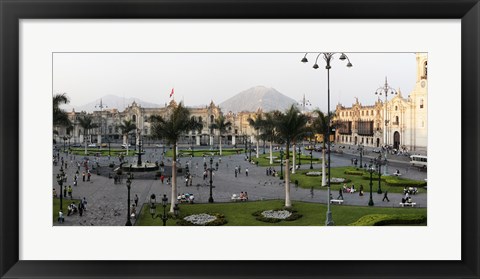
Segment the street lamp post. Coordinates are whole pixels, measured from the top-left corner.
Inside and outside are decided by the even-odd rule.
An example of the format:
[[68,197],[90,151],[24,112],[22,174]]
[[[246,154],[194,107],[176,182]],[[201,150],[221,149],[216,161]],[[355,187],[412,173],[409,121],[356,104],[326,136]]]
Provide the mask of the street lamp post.
[[313,150],[314,149],[310,150],[310,169],[313,169]]
[[301,166],[301,148],[299,144],[298,149],[298,166]]
[[[166,212],[166,208],[168,203],[168,199],[166,194],[164,194],[162,200],[163,214],[156,214],[156,196],[155,194],[151,194],[150,199],[150,213],[152,217],[152,219],[159,218],[163,221],[163,226],[166,226],[166,223],[169,218]],[[174,204],[174,215],[176,218],[179,214],[179,209],[178,204]]]
[[63,198],[62,200],[63,194],[63,183],[65,176],[65,174],[63,170],[63,164],[60,169],[60,173],[58,174],[57,175],[57,181],[60,187],[60,210],[63,211]]
[[360,168],[363,168],[363,147],[364,149],[363,145],[359,144],[358,147],[359,152],[360,156]]
[[212,177],[213,163],[213,159],[211,156],[210,161],[210,181],[209,179],[210,187],[210,196],[208,201],[209,203],[213,203],[214,201],[212,194],[212,181],[213,183]]
[[371,165],[368,170],[370,174],[370,184],[369,182],[370,190],[370,194],[369,201],[368,205],[371,206],[373,206],[374,205],[372,193],[372,185],[373,187],[372,177],[373,173],[375,170]]
[[381,162],[382,164],[381,159],[381,155],[379,155],[378,162],[377,161],[378,167],[378,188],[377,192],[378,194],[382,194],[381,185]]
[[[317,63],[319,58],[322,54],[326,63],[325,67],[327,71],[327,114],[329,118],[328,121],[327,133],[327,137],[328,165],[328,174],[327,178],[328,180],[327,187],[328,185],[327,202],[326,225],[328,226],[335,225],[332,219],[332,215],[330,205],[331,187],[330,189],[331,184],[330,169],[330,72],[331,66],[330,64],[333,56],[337,53],[327,52],[325,53],[319,53],[313,66],[314,69],[318,69],[319,67]],[[341,53],[339,59],[343,61],[347,60],[348,62],[346,66],[350,68],[352,64],[347,56],[343,53]],[[306,57],[308,52],[300,62],[307,63],[308,61]]]
[[249,162],[253,161],[251,159],[252,154],[251,156],[252,150],[252,142],[250,138],[249,143]]
[[[387,108],[388,94],[394,95],[398,94],[396,90],[394,88],[390,87],[387,81],[387,77],[385,77],[385,82],[384,86],[380,87],[375,91],[375,95],[377,95],[381,96],[382,94],[385,96],[384,111],[384,126],[383,124],[384,145],[387,145],[387,131],[386,131],[389,120],[387,118]],[[386,155],[385,153],[385,157],[386,159]]]
[[281,168],[280,171],[280,179],[283,180],[283,157],[284,153],[282,148],[280,151],[280,158],[281,156],[280,161]]
[[132,184],[131,178],[132,178],[131,174],[127,174],[127,178],[126,185],[128,190],[127,207],[127,221],[125,226],[132,226],[132,224],[130,218],[130,198],[131,182]]

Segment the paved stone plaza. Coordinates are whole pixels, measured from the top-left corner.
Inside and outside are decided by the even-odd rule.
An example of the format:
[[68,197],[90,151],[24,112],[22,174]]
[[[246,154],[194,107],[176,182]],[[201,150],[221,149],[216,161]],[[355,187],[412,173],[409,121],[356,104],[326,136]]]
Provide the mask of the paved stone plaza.
[[[88,202],[86,211],[81,218],[78,213],[68,217],[65,213],[65,225],[123,226],[126,222],[127,202],[127,188],[124,179],[121,184],[114,184],[114,180],[104,176],[96,175],[93,170],[90,182],[82,182],[82,175],[83,167],[81,167],[77,187],[73,187],[73,178],[77,168],[76,162],[82,160],[84,156],[68,156],[68,167],[65,172],[68,176],[66,185],[72,185],[74,199],[86,198]],[[258,167],[245,160],[244,153],[238,155],[222,156],[218,171],[214,171],[213,184],[213,195],[215,202],[231,202],[231,197],[234,193],[238,195],[241,191],[248,192],[249,200],[284,199],[285,193],[284,182],[277,177],[266,176],[266,167]],[[195,203],[207,203],[209,196],[209,178],[203,180],[204,160],[209,165],[209,158],[194,157],[178,159],[183,167],[188,162],[193,178],[193,186],[186,186],[183,174],[179,174],[177,182],[179,194],[188,193],[195,195]],[[132,182],[130,198],[132,203],[136,193],[139,198],[139,211],[142,204],[148,202],[152,193],[157,194],[157,203],[162,195],[166,193],[170,203],[171,184],[163,183],[159,180],[150,180],[134,179]],[[300,201],[322,203],[327,203],[327,191],[296,188],[294,183],[291,183],[291,202]],[[410,168],[403,158],[393,157],[389,159],[391,166],[388,172],[392,173],[396,169],[400,169],[404,177],[420,180],[426,179],[427,173],[414,168]],[[364,186],[366,191],[364,197],[357,194],[344,194],[344,206],[353,205],[367,206],[369,198],[368,182]],[[390,202],[382,202],[383,195],[375,192],[373,198],[376,207],[398,207],[403,195],[393,193],[389,193]],[[354,151],[349,153],[348,149],[342,154],[332,154],[332,167],[350,165],[352,157],[358,158]],[[142,160],[154,161],[156,156],[161,159],[158,151],[153,148],[146,148],[146,153]],[[418,194],[412,197],[419,207],[427,207],[427,194]],[[59,188],[56,177],[61,165],[53,166],[52,184],[59,194]],[[108,158],[104,157],[99,159],[99,165],[108,165]],[[65,212],[69,202],[69,198],[63,198],[63,207]],[[235,166],[240,166],[242,172],[235,178]],[[308,168],[311,163],[302,161],[302,168]],[[364,157],[367,163],[375,154]],[[320,153],[315,152],[313,157],[321,157]],[[129,157],[130,162],[136,161],[136,157]],[[335,197],[339,194],[334,190],[331,195]],[[247,167],[249,171],[249,176],[244,175]],[[219,161],[218,157],[214,157],[214,164]],[[166,164],[170,166],[171,162],[167,157]],[[314,165],[314,169],[319,169],[321,165]],[[95,162],[93,157],[89,157],[91,163]],[[67,158],[64,152],[59,155]],[[274,167],[278,172],[281,167]],[[118,159],[113,159],[118,165]]]

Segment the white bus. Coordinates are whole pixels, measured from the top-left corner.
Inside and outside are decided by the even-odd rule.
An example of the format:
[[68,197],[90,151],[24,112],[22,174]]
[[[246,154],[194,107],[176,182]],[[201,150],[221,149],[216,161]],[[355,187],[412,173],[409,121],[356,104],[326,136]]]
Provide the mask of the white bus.
[[410,158],[410,162],[411,166],[416,167],[427,168],[427,156],[419,155],[411,155]]

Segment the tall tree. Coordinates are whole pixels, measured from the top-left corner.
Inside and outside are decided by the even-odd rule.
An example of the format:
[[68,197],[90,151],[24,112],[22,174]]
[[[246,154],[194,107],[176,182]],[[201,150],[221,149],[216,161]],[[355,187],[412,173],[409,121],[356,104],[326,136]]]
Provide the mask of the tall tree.
[[152,135],[158,138],[164,138],[170,144],[172,144],[173,157],[172,164],[172,190],[170,212],[173,213],[175,201],[177,197],[177,159],[177,146],[180,136],[184,133],[192,130],[192,120],[190,117],[190,113],[188,109],[184,107],[181,101],[178,106],[174,108],[169,116],[165,117],[156,115],[151,117],[152,125]]
[[249,118],[248,121],[250,126],[255,129],[256,133],[256,157],[258,160],[259,156],[259,142],[261,138],[260,133],[260,132],[264,125],[264,120],[261,113],[257,113],[255,119]]
[[340,122],[333,123],[330,119],[332,119],[334,115],[334,112],[331,112],[327,115],[320,110],[316,109],[312,112],[318,116],[314,119],[311,127],[314,133],[321,134],[323,139],[322,144],[322,182],[321,186],[323,187],[327,185],[326,180],[326,170],[325,170],[327,162],[325,157],[326,157],[325,153],[326,147],[327,134],[329,127],[340,127],[342,126]]
[[263,132],[264,130],[263,136],[268,142],[269,140],[269,153],[270,165],[274,164],[273,163],[273,143],[278,141],[278,133],[275,127],[276,123],[276,119],[283,114],[279,111],[273,111],[265,114],[265,118],[263,121]]
[[62,93],[64,94],[55,94],[53,97],[53,125],[56,126],[69,126],[72,124],[71,123],[66,112],[62,109],[59,107],[63,104],[68,104],[70,100],[66,94],[67,93]]
[[226,134],[227,129],[232,125],[230,121],[226,121],[226,120],[223,115],[220,115],[219,117],[215,119],[215,121],[211,126],[211,127],[209,128],[218,130],[219,134],[219,151],[220,157],[222,154],[222,137],[225,132]]
[[293,105],[286,111],[286,112],[278,117],[276,121],[276,128],[278,132],[280,137],[286,142],[285,163],[285,207],[291,207],[290,193],[289,168],[289,157],[290,159],[289,148],[290,144],[306,132],[307,117],[303,114]]
[[135,123],[131,120],[123,120],[121,124],[117,127],[120,128],[122,134],[124,138],[124,144],[126,144],[126,154],[128,157],[129,149],[129,145],[128,136],[130,132],[136,130],[137,128]]
[[96,128],[99,126],[95,123],[93,123],[93,118],[90,116],[86,115],[83,117],[78,119],[79,123],[79,125],[83,128],[83,132],[85,145],[85,155],[87,155],[88,154],[87,149],[87,145],[88,143],[86,139],[87,135],[89,135],[90,128],[91,129]]

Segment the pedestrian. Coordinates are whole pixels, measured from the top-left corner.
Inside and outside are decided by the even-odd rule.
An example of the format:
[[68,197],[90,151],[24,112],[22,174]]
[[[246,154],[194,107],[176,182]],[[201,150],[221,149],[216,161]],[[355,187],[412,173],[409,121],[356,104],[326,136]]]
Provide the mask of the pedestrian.
[[88,170],[87,177],[87,181],[90,181],[91,175],[90,170]]
[[388,191],[385,191],[384,196],[382,200],[383,201],[385,201],[386,198],[387,202],[389,202],[388,196],[386,195],[388,195]]
[[246,168],[245,173],[248,178],[248,168]]
[[269,171],[267,167],[266,171],[266,175],[269,176]]
[[314,190],[313,185],[310,189],[310,194],[312,199],[314,196]]
[[82,205],[85,212],[86,210],[87,201],[85,197],[83,197],[82,201]]
[[164,184],[164,180],[165,176],[162,174],[160,177],[160,181],[161,179],[162,184]]
[[70,184],[68,187],[68,195],[70,198],[71,200],[72,198],[72,196],[73,190]]
[[67,196],[67,187],[64,187],[63,192],[63,197],[66,198]]
[[74,183],[73,183],[76,188],[77,185],[77,180],[74,180]]
[[85,181],[85,171],[83,171],[82,174],[82,179],[84,183]]
[[362,184],[361,186],[360,184],[359,195],[359,196],[363,196],[363,189],[364,189]]
[[58,214],[59,218],[58,216],[58,222],[60,223],[64,223],[63,211],[61,209]]
[[239,175],[241,172],[241,168],[242,167],[238,166],[238,171]]
[[218,166],[219,166],[218,162],[216,162],[216,171],[218,171]]
[[237,177],[237,172],[238,172],[236,167],[235,172],[235,177]]
[[83,214],[84,209],[83,206],[82,201],[79,201],[78,205],[79,215],[82,216]]
[[339,190],[339,196],[336,198],[339,200],[343,200],[343,192],[341,187]]
[[138,206],[138,203],[139,199],[137,194],[135,194],[134,203],[135,201],[135,206]]

